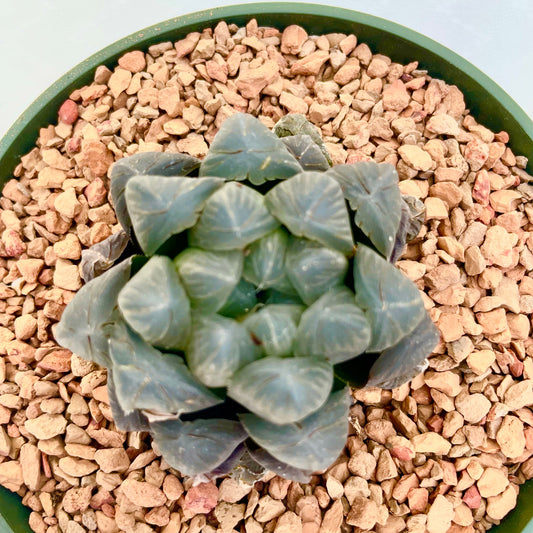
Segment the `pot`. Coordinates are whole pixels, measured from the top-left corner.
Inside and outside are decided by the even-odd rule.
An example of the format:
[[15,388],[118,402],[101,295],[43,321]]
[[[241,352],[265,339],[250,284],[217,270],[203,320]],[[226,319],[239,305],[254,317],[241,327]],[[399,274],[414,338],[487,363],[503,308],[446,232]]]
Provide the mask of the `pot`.
[[[360,42],[366,42],[374,51],[388,55],[394,62],[407,63],[417,59],[421,69],[427,69],[432,76],[458,86],[465,96],[467,106],[478,122],[496,132],[506,130],[510,136],[509,145],[515,154],[533,155],[533,122],[524,112],[497,84],[468,62],[450,50],[430,39],[405,27],[383,19],[350,10],[320,5],[285,2],[272,3],[268,2],[231,6],[207,10],[171,19],[123,38],[93,55],[63,76],[48,89],[20,116],[0,142],[0,184],[9,180],[20,158],[34,146],[40,128],[56,121],[58,108],[74,89],[91,83],[95,68],[102,63],[113,68],[120,56],[131,50],[144,50],[153,44],[169,40],[177,41],[190,32],[215,26],[220,20],[244,26],[250,18],[256,18],[259,25],[283,28],[296,21],[311,34],[321,34],[331,32],[355,33]],[[533,480],[521,487],[517,508],[506,517],[499,526],[490,530],[499,533],[533,533]],[[31,531],[28,525],[29,510],[23,507],[18,496],[0,487],[0,533],[25,533]],[[533,158],[531,156],[527,171],[533,173]]]

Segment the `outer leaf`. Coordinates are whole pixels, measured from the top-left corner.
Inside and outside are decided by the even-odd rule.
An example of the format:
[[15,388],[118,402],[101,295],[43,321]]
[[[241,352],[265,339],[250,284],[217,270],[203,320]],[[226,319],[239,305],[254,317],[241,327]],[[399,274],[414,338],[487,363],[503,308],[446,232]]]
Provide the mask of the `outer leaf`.
[[332,178],[324,173],[314,172],[302,172],[288,180],[278,183],[265,197],[265,203],[272,214],[286,226],[296,236],[301,236],[318,241],[327,246],[348,254],[353,253],[353,243],[348,213],[342,191],[338,183]]
[[390,258],[390,262],[394,263],[400,258],[403,253],[406,243],[416,238],[425,220],[425,206],[422,201],[413,196],[403,195],[402,198],[401,217],[392,252]]
[[148,343],[166,348],[177,349],[182,349],[187,342],[191,324],[189,300],[171,260],[163,256],[153,256],[141,269],[124,287],[119,294],[118,301],[119,307],[129,325]]
[[274,473],[286,479],[300,483],[309,483],[313,471],[307,470],[301,470],[278,460],[262,448],[254,448],[247,446],[251,458],[259,464],[266,470]]
[[252,340],[250,335],[244,326],[231,319],[217,315],[205,315],[195,314],[193,318],[193,324],[189,343],[186,349],[186,360],[193,374],[203,383],[209,387],[226,387],[233,374],[241,367],[253,361],[260,356],[259,350]]
[[354,299],[353,293],[345,287],[338,287],[330,290],[309,307],[303,314],[298,329],[293,353],[298,356],[309,355],[326,357],[333,365],[353,358],[365,351],[370,343],[371,329],[364,312],[353,303]]
[[196,225],[189,233],[189,244],[207,249],[218,250],[227,250],[242,249],[247,245],[274,230],[279,224],[265,207],[264,198],[261,194],[247,186],[234,182],[229,182],[213,194],[206,203],[203,212]]
[[125,195],[128,211],[131,218],[136,237],[141,247],[146,254],[151,255],[169,238],[193,226],[197,221],[207,199],[224,184],[224,180],[220,178],[199,178],[177,177],[172,179],[162,176],[141,176],[133,176],[127,183]]
[[412,379],[426,368],[428,364],[427,358],[439,342],[440,335],[438,330],[427,313],[419,324],[410,334],[405,336],[399,343],[384,351],[371,368],[369,380],[366,386],[373,386],[388,389],[392,389],[398,387]]
[[112,370],[108,367],[107,374],[107,389],[109,401],[113,416],[113,420],[119,430],[131,432],[132,431],[149,431],[150,427],[147,419],[143,413],[139,410],[135,410],[127,414],[126,413],[121,406],[117,397]]
[[244,263],[243,276],[246,280],[254,284],[258,290],[262,290],[280,285],[283,286],[285,275],[285,255],[289,238],[287,233],[283,228],[279,228],[252,243],[247,251]]
[[243,266],[243,254],[239,251],[226,251],[216,252],[203,250],[196,248],[189,248],[177,256],[173,261],[182,280],[193,307],[204,312],[216,312],[224,305],[240,280]]
[[243,279],[241,279],[227,299],[223,307],[219,310],[219,314],[232,318],[237,318],[243,316],[252,310],[258,303],[255,286]]
[[262,447],[275,458],[293,467],[313,472],[327,468],[336,460],[344,448],[348,434],[348,422],[347,418],[350,402],[348,389],[346,388],[330,395],[324,406],[314,413],[297,423],[282,425],[273,424],[250,413],[240,415],[241,422],[253,440]]
[[309,305],[331,288],[343,284],[348,270],[348,261],[344,254],[336,250],[322,246],[317,242],[304,239],[291,239],[286,258],[286,268],[287,276],[303,301]]
[[194,379],[181,357],[173,354],[163,354],[148,344],[124,323],[114,328],[109,341],[110,354],[113,365],[113,376],[118,402],[125,413],[129,414],[140,408],[146,413],[156,415],[179,415],[183,413],[193,412],[219,404],[223,401]]
[[291,355],[293,343],[296,333],[297,327],[303,307],[291,305],[267,305],[258,311],[252,314],[244,320],[244,325],[254,336],[260,344],[263,351],[267,356],[280,357]]
[[132,258],[130,257],[104,273],[81,288],[67,306],[55,331],[55,336],[57,343],[84,358],[106,367],[110,367],[110,360],[108,354],[108,335],[105,329],[113,319],[113,315],[116,308],[118,294],[129,278]]
[[331,365],[323,359],[311,357],[287,358],[268,357],[254,362],[247,365],[234,375],[229,384],[228,395],[254,413],[274,424],[286,424],[301,420],[322,406],[327,399],[333,383],[333,371]]
[[131,235],[131,220],[126,206],[125,193],[126,185],[130,178],[136,175],[182,176],[188,175],[200,166],[200,160],[186,154],[176,153],[145,152],[135,154],[117,161],[112,167],[110,173],[110,189],[117,218],[126,232]]
[[104,240],[92,246],[88,249],[82,250],[81,255],[81,276],[86,283],[90,281],[112,267],[114,263],[118,260],[126,248],[129,242],[129,237],[122,229]]
[[238,446],[246,439],[247,435],[239,422],[225,419],[199,419],[192,422],[182,422],[178,420],[151,423],[152,435],[158,447],[169,464],[184,475],[192,476],[212,471],[227,460]]
[[354,261],[354,283],[356,290],[355,303],[367,313],[372,330],[372,337],[369,350],[378,352],[397,343],[400,339],[413,331],[426,313],[420,293],[416,285],[390,263],[368,247],[359,243]]
[[255,185],[259,185],[268,180],[283,179],[293,175],[301,170],[300,166],[281,141],[264,125],[257,119],[250,114],[238,113],[231,116],[224,121],[213,141],[209,151],[200,168],[200,176],[218,176],[239,181],[248,180]]
[[401,214],[401,195],[398,185],[398,176],[394,167],[388,164],[377,164],[373,162],[360,162],[350,165],[337,165],[328,171],[328,175],[335,179],[341,186],[345,197],[355,212],[355,223],[371,241],[378,251],[389,259],[393,248],[395,237],[399,227]]
[[282,137],[282,140],[289,151],[299,163],[303,170],[308,171],[324,171],[330,169],[330,163],[321,149],[313,140],[310,136],[301,134],[292,136]]
[[284,138],[288,136],[308,135],[319,148],[330,165],[332,164],[331,158],[323,140],[320,132],[316,126],[306,119],[305,115],[301,114],[292,113],[282,117],[275,125],[273,131],[278,137]]

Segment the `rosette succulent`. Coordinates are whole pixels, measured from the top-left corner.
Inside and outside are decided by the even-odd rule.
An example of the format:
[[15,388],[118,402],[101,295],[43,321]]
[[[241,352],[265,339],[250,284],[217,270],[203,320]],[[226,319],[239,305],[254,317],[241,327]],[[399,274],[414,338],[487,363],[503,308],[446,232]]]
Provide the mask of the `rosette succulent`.
[[[95,276],[72,298],[55,332],[58,342],[81,356],[107,368],[110,403],[117,427],[127,431],[149,431],[166,461],[184,475],[218,475],[240,468],[267,469],[294,480],[306,481],[312,472],[326,469],[342,452],[348,433],[349,385],[395,388],[422,370],[439,337],[416,286],[393,265],[408,238],[416,235],[421,225],[420,204],[401,197],[394,166],[369,162],[331,166],[327,151],[315,128],[299,116],[288,115],[271,131],[252,115],[235,114],[224,122],[203,161],[178,153],[141,153],[118,161],[111,170],[111,190],[117,216],[125,231],[85,256],[85,277]],[[127,251],[124,234],[132,239]],[[122,254],[120,262],[108,267]]]

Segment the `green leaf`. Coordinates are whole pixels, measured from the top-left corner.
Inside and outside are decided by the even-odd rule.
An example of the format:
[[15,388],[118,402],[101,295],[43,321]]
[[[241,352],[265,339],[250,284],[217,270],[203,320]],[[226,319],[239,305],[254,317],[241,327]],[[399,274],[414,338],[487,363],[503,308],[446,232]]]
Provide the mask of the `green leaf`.
[[351,254],[353,250],[353,243],[348,213],[340,185],[331,177],[324,173],[316,172],[303,172],[291,178],[276,185],[265,197],[265,203],[270,212],[296,236],[304,237],[318,241],[326,246],[340,251],[345,254]]
[[422,372],[428,365],[427,359],[439,341],[440,334],[427,312],[417,327],[409,334],[402,338],[400,342],[384,351],[371,368],[367,386],[373,386],[388,389],[396,388],[409,381]]
[[344,194],[355,214],[355,223],[370,240],[379,252],[386,257],[390,257],[400,222],[402,201],[398,183],[398,176],[394,167],[389,164],[378,164],[369,161],[346,165],[338,165],[329,170],[327,174],[336,180],[340,185]]
[[126,186],[130,178],[136,175],[182,176],[188,175],[200,167],[200,160],[186,154],[176,153],[145,152],[135,154],[117,161],[111,168],[110,175],[110,189],[117,218],[125,231],[131,235],[131,220],[126,205],[125,192]]
[[207,249],[218,250],[228,250],[241,249],[275,229],[279,224],[266,208],[263,196],[251,188],[236,182],[228,182],[211,196],[205,204],[204,209],[196,225],[189,231],[189,244]]
[[301,315],[304,308],[300,306],[288,305],[267,305],[247,317],[243,323],[248,330],[252,333],[266,355],[276,357],[282,357],[291,355],[293,342],[296,335],[297,326]]
[[276,459],[293,467],[313,472],[323,470],[331,465],[338,457],[345,446],[348,435],[348,422],[347,418],[350,404],[350,398],[347,387],[330,395],[325,404],[317,411],[297,423],[279,425],[266,421],[251,413],[240,415],[241,422],[252,439]]
[[319,148],[329,164],[332,165],[332,161],[321,135],[320,130],[315,126],[302,114],[291,113],[282,117],[274,126],[273,131],[278,137],[283,138],[290,136],[306,135],[310,136],[313,141]]
[[273,472],[277,475],[289,480],[304,484],[309,483],[313,471],[299,469],[278,460],[270,454],[264,449],[259,447],[251,449],[253,448],[247,445],[248,452],[251,458],[260,465],[267,471]]
[[126,413],[120,404],[116,392],[116,388],[114,382],[112,368],[107,368],[107,389],[109,401],[113,416],[113,420],[117,428],[122,431],[132,432],[133,431],[149,431],[150,428],[147,417],[138,409],[134,410],[129,413]]
[[347,287],[340,287],[331,289],[308,308],[303,314],[299,325],[294,348],[294,354],[298,356],[312,355],[326,357],[333,365],[353,358],[364,352],[370,344],[371,331],[369,323],[363,311],[354,304],[354,295]]
[[354,262],[355,303],[367,314],[372,330],[372,338],[368,351],[379,352],[395,344],[406,335],[413,331],[422,319],[426,312],[419,290],[405,275],[372,249],[362,244],[358,244]]
[[151,256],[169,238],[195,225],[208,198],[226,182],[220,178],[199,178],[177,177],[171,179],[163,176],[141,176],[133,176],[127,183],[125,194],[127,207],[138,242],[145,253]]
[[257,240],[251,244],[246,252],[243,271],[243,277],[248,281],[254,284],[259,291],[268,288],[280,286],[282,287],[287,284],[285,269],[285,255],[289,238],[287,233],[283,228],[279,228],[274,231]]
[[205,316],[198,313],[193,315],[192,329],[189,343],[185,351],[187,363],[195,376],[203,383],[209,387],[225,387],[238,369],[260,357],[260,351],[253,341],[249,333],[243,325],[231,319],[214,314]]
[[296,135],[284,137],[281,139],[289,151],[295,158],[297,160],[304,171],[324,171],[330,169],[330,164],[328,160],[321,149],[313,140],[309,135]]
[[303,301],[308,305],[312,303],[331,288],[343,284],[348,270],[348,261],[344,254],[336,250],[325,247],[314,241],[292,238],[286,255],[286,270],[287,276]]
[[119,308],[128,324],[146,341],[151,344],[170,349],[182,349],[187,342],[191,323],[189,300],[171,260],[163,256],[153,256],[131,279],[123,288],[118,297]]
[[241,279],[227,299],[223,307],[218,311],[221,315],[233,318],[237,318],[243,316],[252,310],[258,303],[255,286],[243,279]]
[[304,302],[300,299],[298,295],[290,293],[289,294],[274,290],[271,289],[266,291],[264,299],[264,303],[267,305],[274,304],[282,304],[304,306]]
[[322,406],[327,399],[333,383],[333,369],[325,359],[310,357],[288,358],[268,357],[250,363],[237,372],[230,381],[228,391],[229,396],[257,415],[275,424],[285,424],[301,420]]
[[182,475],[193,476],[212,471],[227,460],[238,446],[246,439],[247,435],[239,422],[225,419],[198,419],[192,422],[183,422],[176,420],[151,423],[152,435],[159,449],[170,466],[179,471]]
[[197,248],[189,248],[174,258],[174,263],[191,301],[193,307],[204,312],[215,312],[222,308],[240,280],[243,266],[243,254],[239,251],[223,251],[217,252],[204,250]]
[[129,279],[132,259],[130,257],[91,281],[81,288],[64,310],[61,320],[55,330],[55,338],[58,344],[72,351],[85,359],[95,362],[101,366],[110,366],[110,361],[108,353],[108,333],[106,329],[109,324],[113,322],[119,292]]
[[201,164],[200,171],[200,176],[218,176],[237,181],[249,180],[253,185],[259,185],[269,180],[282,179],[292,176],[301,170],[300,166],[281,141],[264,125],[256,118],[249,114],[236,113],[225,120],[216,135],[205,158]]
[[124,323],[114,328],[109,341],[110,354],[113,365],[113,376],[118,402],[125,413],[129,414],[140,408],[146,416],[173,416],[201,410],[222,403],[221,399],[195,380],[181,357],[173,354],[163,354],[147,343]]

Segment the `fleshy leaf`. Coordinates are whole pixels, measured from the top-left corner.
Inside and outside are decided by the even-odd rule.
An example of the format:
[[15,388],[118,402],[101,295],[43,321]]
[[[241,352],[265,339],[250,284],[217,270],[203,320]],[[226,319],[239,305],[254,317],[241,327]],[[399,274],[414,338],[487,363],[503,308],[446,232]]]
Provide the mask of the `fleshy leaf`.
[[390,258],[390,262],[394,263],[400,258],[403,253],[406,243],[416,238],[421,228],[425,221],[425,206],[423,202],[414,196],[402,195],[401,219]]
[[307,470],[302,470],[280,461],[267,452],[265,449],[259,447],[253,448],[247,445],[248,452],[253,460],[263,467],[267,471],[273,472],[277,475],[289,480],[304,484],[309,483],[313,471]]
[[195,376],[203,383],[209,387],[225,387],[238,369],[260,357],[260,351],[254,343],[249,333],[243,325],[232,319],[213,314],[204,316],[197,313],[193,317],[193,322],[189,344],[185,350],[187,363]]
[[425,369],[428,365],[427,358],[439,342],[440,334],[427,312],[417,327],[408,335],[401,339],[399,343],[385,350],[371,368],[367,386],[373,386],[388,389],[396,388],[409,381]]
[[192,375],[181,357],[174,354],[163,354],[148,344],[124,323],[114,327],[109,342],[110,355],[113,365],[113,376],[118,402],[125,413],[129,414],[138,409],[156,415],[176,415],[200,410],[219,404],[222,400],[197,381]]
[[188,248],[174,259],[174,263],[191,301],[193,308],[206,312],[215,312],[225,305],[228,298],[240,280],[243,266],[243,254],[239,251],[209,251],[196,248]]
[[178,153],[144,152],[123,158],[112,165],[110,173],[110,189],[117,218],[125,231],[131,235],[131,220],[126,206],[125,191],[127,183],[132,176],[139,175],[180,176],[188,175],[200,167],[200,160],[186,154]]
[[114,263],[118,260],[126,248],[129,242],[129,237],[122,229],[102,241],[93,245],[88,249],[82,250],[80,266],[82,279],[87,283],[107,270],[112,267]]
[[346,165],[337,165],[326,173],[339,182],[343,192],[351,207],[355,212],[355,223],[370,240],[377,250],[389,259],[393,248],[395,237],[399,227],[401,214],[401,195],[398,185],[398,176],[394,167],[389,164],[378,164],[369,161]]
[[303,314],[299,325],[294,348],[294,355],[299,356],[309,355],[326,357],[333,365],[351,359],[364,352],[370,344],[371,328],[363,311],[354,304],[354,295],[347,287],[338,287],[330,290],[310,306]]
[[297,326],[302,312],[304,308],[299,306],[289,305],[267,305],[246,318],[244,322],[245,327],[253,334],[256,341],[260,343],[261,348],[267,356],[282,357],[291,355],[293,342],[296,335]]
[[120,291],[128,280],[130,275],[132,258],[130,257],[91,281],[82,287],[67,306],[55,331],[55,339],[59,344],[86,359],[107,367],[111,365],[108,353],[108,333],[106,328],[112,320],[117,304],[117,298]]
[[332,161],[320,132],[303,114],[291,113],[282,117],[274,126],[273,131],[278,137],[283,138],[290,136],[306,135],[310,136],[313,141],[319,148],[329,164],[331,165]]
[[343,284],[348,270],[348,261],[344,254],[336,250],[325,247],[314,241],[293,238],[290,242],[286,258],[286,270],[287,276],[303,301],[309,305],[331,288]]
[[227,250],[242,249],[247,245],[274,230],[279,224],[275,218],[269,213],[265,205],[264,198],[260,193],[245,185],[235,182],[228,182],[211,196],[205,204],[204,209],[196,225],[189,231],[189,244],[207,249],[218,250]]
[[324,171],[330,169],[330,163],[320,148],[312,139],[309,135],[299,135],[282,137],[282,140],[289,151],[299,163],[303,170],[308,171]]
[[173,236],[195,225],[205,203],[210,196],[226,182],[220,178],[199,178],[177,177],[171,179],[163,176],[141,176],[133,176],[127,184],[125,193],[127,208],[131,218],[136,237],[141,247],[146,254],[151,255],[168,239]]
[[192,422],[183,422],[176,420],[151,423],[152,435],[159,449],[169,464],[183,475],[192,476],[212,471],[227,460],[238,446],[246,439],[247,435],[239,422],[225,419],[199,419]]
[[241,444],[243,451],[237,462],[229,473],[229,477],[237,481],[242,486],[247,486],[251,488],[257,482],[262,480],[266,472],[264,467],[252,458],[247,446],[247,442]]
[[251,413],[240,415],[241,422],[252,439],[276,459],[293,467],[312,472],[322,470],[330,466],[338,457],[345,446],[348,435],[348,422],[347,417],[350,403],[350,399],[347,388],[330,394],[325,404],[317,411],[297,423],[279,425],[266,421]]
[[128,432],[135,431],[149,431],[149,424],[147,419],[140,410],[134,410],[126,414],[126,413],[121,406],[117,397],[116,390],[113,378],[113,373],[111,368],[107,368],[107,389],[109,401],[113,416],[113,420],[119,430]]
[[264,302],[266,305],[275,304],[279,304],[294,305],[303,306],[304,303],[297,294],[288,293],[284,293],[277,290],[266,290]]
[[358,244],[354,262],[354,283],[356,291],[355,302],[366,313],[372,329],[372,338],[368,351],[379,352],[395,344],[406,335],[412,332],[422,319],[426,312],[419,290],[405,275],[372,249],[362,244]]
[[324,173],[316,172],[303,172],[291,178],[276,185],[265,197],[265,203],[271,213],[291,231],[293,235],[316,240],[327,246],[348,254],[353,253],[353,242],[348,213],[340,185],[331,177]]
[[233,318],[241,317],[251,311],[258,303],[255,286],[243,279],[241,279],[227,299],[223,307],[218,311],[221,315]]
[[301,167],[277,136],[257,119],[251,115],[243,113],[236,113],[225,120],[222,124],[211,145],[208,153],[202,163],[200,169],[200,176],[218,176],[239,181],[248,180],[254,185],[259,185],[269,180],[284,179],[293,175],[300,171]]
[[333,371],[331,365],[322,358],[309,357],[289,358],[268,357],[253,362],[245,366],[233,376],[229,383],[228,396],[235,400],[257,415],[275,424],[286,424],[301,420],[316,410],[324,404],[330,392],[333,382]]
[[176,349],[182,349],[187,342],[191,323],[189,300],[171,260],[163,256],[153,256],[131,279],[120,292],[118,299],[119,308],[129,325],[148,343],[165,348]]
[[247,251],[244,263],[243,276],[246,280],[254,284],[258,290],[262,290],[280,285],[284,286],[285,270],[285,257],[288,241],[288,235],[284,229],[279,228],[252,243]]

